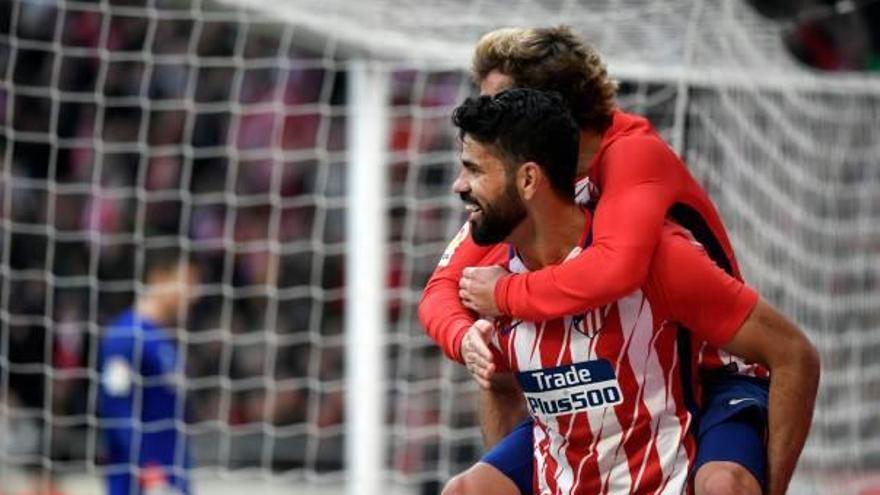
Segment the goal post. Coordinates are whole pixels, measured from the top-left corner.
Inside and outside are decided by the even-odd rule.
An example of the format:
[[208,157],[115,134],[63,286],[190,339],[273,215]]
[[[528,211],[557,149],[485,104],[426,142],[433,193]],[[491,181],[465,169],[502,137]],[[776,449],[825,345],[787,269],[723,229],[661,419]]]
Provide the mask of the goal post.
[[386,378],[385,369],[386,289],[387,181],[388,101],[389,73],[378,63],[355,59],[349,65],[348,104],[350,109],[347,129],[348,151],[348,183],[346,277],[346,312],[345,317],[346,347],[346,462],[349,494],[379,495],[383,490],[385,459],[385,410]]

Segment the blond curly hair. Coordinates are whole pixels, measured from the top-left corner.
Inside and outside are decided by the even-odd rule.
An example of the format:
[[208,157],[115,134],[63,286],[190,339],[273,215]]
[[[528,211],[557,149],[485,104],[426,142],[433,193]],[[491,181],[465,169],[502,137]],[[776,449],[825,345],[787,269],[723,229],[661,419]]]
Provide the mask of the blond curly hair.
[[472,62],[472,77],[478,84],[494,70],[511,77],[514,87],[522,87],[559,92],[567,102],[574,118],[581,128],[598,132],[602,132],[610,126],[615,105],[617,83],[609,77],[604,63],[596,50],[573,32],[570,27],[563,25],[549,28],[506,28],[495,30],[483,36],[476,47]]

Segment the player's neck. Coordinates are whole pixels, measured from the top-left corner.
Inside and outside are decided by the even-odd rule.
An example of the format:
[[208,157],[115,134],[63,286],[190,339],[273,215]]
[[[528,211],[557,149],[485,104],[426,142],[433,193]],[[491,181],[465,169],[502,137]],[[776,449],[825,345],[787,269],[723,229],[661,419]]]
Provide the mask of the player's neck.
[[591,131],[582,130],[580,134],[577,176],[579,179],[587,176],[593,160],[600,146],[602,139],[602,135]]
[[586,225],[586,218],[584,213],[576,204],[561,202],[550,202],[542,207],[540,211],[531,212],[525,221],[517,228],[512,237],[512,242],[525,266],[532,271],[551,265],[562,263],[579,243]]

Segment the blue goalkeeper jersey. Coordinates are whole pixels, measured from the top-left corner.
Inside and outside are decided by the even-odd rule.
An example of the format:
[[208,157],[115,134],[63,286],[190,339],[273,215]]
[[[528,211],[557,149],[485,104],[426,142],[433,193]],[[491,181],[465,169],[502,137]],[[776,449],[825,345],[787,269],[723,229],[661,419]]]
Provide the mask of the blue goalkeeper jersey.
[[178,380],[182,377],[175,339],[152,321],[136,315],[133,311],[126,311],[107,326],[101,339],[99,358],[101,381],[98,410],[100,430],[103,434],[107,449],[107,481],[109,495],[139,495],[158,475],[184,495],[190,493],[187,471],[190,466],[190,458],[184,430],[184,397],[178,393]]

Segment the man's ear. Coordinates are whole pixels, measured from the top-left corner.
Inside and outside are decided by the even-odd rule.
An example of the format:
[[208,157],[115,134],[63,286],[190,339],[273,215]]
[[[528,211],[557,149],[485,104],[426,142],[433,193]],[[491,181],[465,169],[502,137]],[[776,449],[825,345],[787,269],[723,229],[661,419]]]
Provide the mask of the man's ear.
[[526,162],[520,166],[517,172],[517,184],[521,197],[525,200],[529,200],[534,197],[543,178],[540,167],[534,162]]

